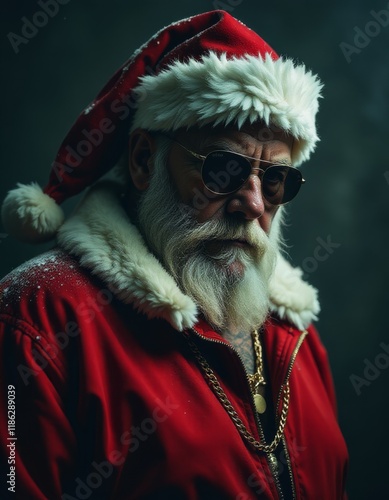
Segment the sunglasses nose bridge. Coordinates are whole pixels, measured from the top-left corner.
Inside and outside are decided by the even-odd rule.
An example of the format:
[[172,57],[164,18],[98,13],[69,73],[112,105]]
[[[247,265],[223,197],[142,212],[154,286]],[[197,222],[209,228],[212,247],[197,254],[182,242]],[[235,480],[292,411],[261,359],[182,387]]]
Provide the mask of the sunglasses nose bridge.
[[249,175],[258,175],[258,177],[262,180],[263,175],[265,172],[264,170],[259,167],[255,167],[251,166],[251,171]]
[[247,196],[251,198],[256,199],[256,203],[262,204],[265,199],[263,188],[262,179],[265,172],[264,170],[258,167],[251,167],[250,171],[239,187],[239,188],[235,190],[235,193],[245,193],[244,196],[249,195]]
[[247,185],[249,181],[250,177],[254,176],[259,178],[260,182],[260,190],[263,197],[262,181],[265,171],[259,167],[253,167],[251,164],[251,169],[247,176],[247,178],[245,179],[240,187],[241,188]]

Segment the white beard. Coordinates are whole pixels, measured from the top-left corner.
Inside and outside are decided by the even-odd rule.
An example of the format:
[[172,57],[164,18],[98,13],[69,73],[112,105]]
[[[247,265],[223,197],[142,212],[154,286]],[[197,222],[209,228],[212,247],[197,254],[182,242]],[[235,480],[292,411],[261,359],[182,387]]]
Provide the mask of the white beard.
[[[278,242],[271,240],[255,221],[238,221],[233,216],[220,220],[209,220],[204,223],[198,223],[194,216],[195,210],[179,202],[169,177],[165,162],[166,150],[159,148],[154,160],[154,172],[147,190],[140,200],[138,216],[140,229],[147,242],[185,293],[193,299],[209,323],[216,329],[222,332],[228,330],[232,333],[239,331],[250,332],[264,323],[269,311],[269,293],[268,284],[275,264]],[[215,248],[215,240],[230,240],[233,239],[246,239],[251,245],[243,248],[217,243]]]

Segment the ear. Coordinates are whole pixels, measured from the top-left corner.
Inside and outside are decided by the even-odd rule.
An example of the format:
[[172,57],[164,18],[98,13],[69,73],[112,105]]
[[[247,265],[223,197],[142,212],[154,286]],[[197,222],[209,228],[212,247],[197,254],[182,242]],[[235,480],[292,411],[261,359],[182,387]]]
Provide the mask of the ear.
[[136,129],[131,134],[129,140],[129,163],[128,167],[131,178],[135,187],[140,191],[147,189],[149,185],[150,176],[152,172],[151,158],[155,151],[155,140],[149,132],[143,129]]

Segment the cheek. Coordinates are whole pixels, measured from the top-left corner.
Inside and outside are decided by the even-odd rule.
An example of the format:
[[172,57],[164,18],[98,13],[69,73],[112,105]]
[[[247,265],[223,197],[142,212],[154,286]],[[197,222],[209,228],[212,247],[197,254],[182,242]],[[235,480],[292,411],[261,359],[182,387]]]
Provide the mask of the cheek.
[[[196,197],[195,204],[196,205],[190,204],[196,211],[196,220],[200,223],[205,222],[211,219],[222,219],[232,217],[228,210],[228,199],[218,196],[213,199],[204,197],[204,198]],[[257,224],[268,234],[271,228],[273,220],[279,207],[270,207],[266,207],[265,211],[262,216],[256,219],[255,222]],[[242,222],[244,218],[242,215]]]
[[257,219],[258,222],[260,226],[265,232],[267,234],[269,234],[272,224],[274,218],[278,211],[279,207],[275,207],[265,202],[265,208],[264,212],[261,217]]
[[209,200],[211,199],[204,200],[204,204],[200,208],[200,206],[194,207],[196,211],[196,218],[199,223],[202,223],[214,218],[215,219],[221,219],[226,212],[224,208],[225,204],[225,200],[219,198],[216,200]]
[[193,174],[186,177],[175,178],[173,177],[180,202],[181,202],[187,205],[195,211],[195,216],[198,222],[204,222],[215,216],[218,212],[222,213],[222,209],[226,202],[225,198],[219,196],[209,191],[205,188],[201,179],[200,175]]
[[269,234],[275,213],[274,208],[270,211],[266,210],[264,214],[263,214],[261,218],[257,219],[260,226],[265,232],[267,234]]
[[210,192],[206,189],[201,181],[199,182],[193,183],[185,189],[182,189],[180,195],[181,201],[193,209],[196,220],[201,223],[206,221],[214,217],[221,217],[224,212],[223,208],[226,202],[225,198]]

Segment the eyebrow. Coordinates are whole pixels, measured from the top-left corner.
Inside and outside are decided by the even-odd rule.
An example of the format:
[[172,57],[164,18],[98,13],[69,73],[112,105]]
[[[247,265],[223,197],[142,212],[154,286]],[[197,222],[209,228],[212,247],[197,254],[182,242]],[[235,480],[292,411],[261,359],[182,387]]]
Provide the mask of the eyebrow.
[[288,159],[284,158],[280,159],[271,160],[276,164],[288,166],[292,166],[292,161]]

